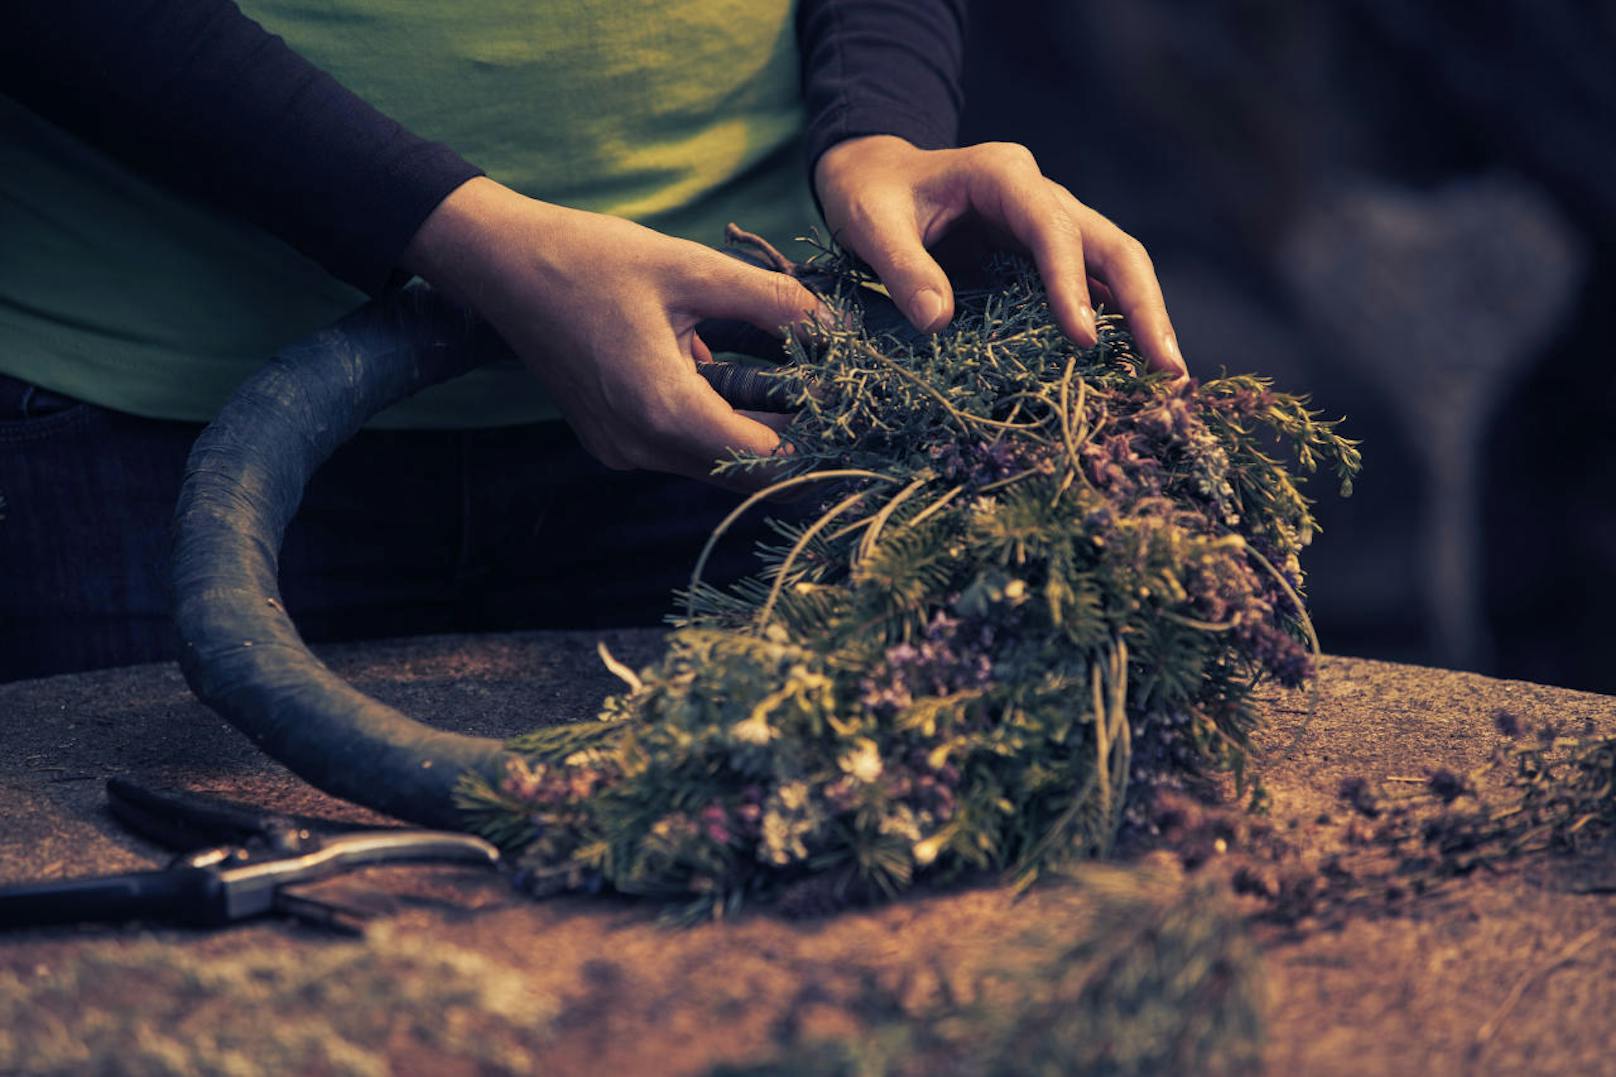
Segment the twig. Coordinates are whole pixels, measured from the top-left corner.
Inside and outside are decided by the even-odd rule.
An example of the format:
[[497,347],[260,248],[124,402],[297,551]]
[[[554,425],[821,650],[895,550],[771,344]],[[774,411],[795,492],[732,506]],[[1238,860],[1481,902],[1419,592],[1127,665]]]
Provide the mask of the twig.
[[930,471],[922,471],[912,482],[901,490],[871,517],[872,524],[862,537],[856,550],[855,563],[863,561],[872,555],[881,532],[899,506],[935,477]]
[[835,469],[812,472],[783,480],[754,493],[744,500],[715,527],[698,557],[691,576],[686,611],[688,616],[695,616],[695,596],[701,581],[701,575],[714,547],[726,531],[748,510],[762,500],[786,489],[812,482],[844,478],[862,478],[889,483],[897,480],[876,472],[863,469]]
[[734,222],[726,224],[725,235],[726,243],[731,246],[750,248],[774,270],[796,278],[801,275],[802,267],[786,256],[767,240],[757,234],[742,228]]
[[625,682],[628,686],[631,692],[637,693],[643,690],[643,683],[637,674],[629,667],[616,658],[609,650],[604,640],[599,640],[597,644],[597,651],[607,670]]
[[1011,485],[1033,475],[1043,472],[1043,468],[1035,466],[1031,468],[1025,469],[1012,475],[987,484],[978,488],[977,492],[982,495]]
[[1478,1029],[1472,1051],[1479,1052],[1493,1037],[1521,1000],[1529,986],[1536,980],[1547,975],[1569,961],[1584,947],[1603,933],[1603,928],[1596,927],[1583,932],[1568,943],[1549,960],[1525,972],[1516,982],[1492,1016]]
[[769,624],[773,610],[783,590],[787,577],[797,558],[814,538],[838,517],[858,504],[870,491],[866,489],[854,492],[827,511],[801,534],[782,560],[776,570],[772,587],[756,618],[755,625],[760,634]]
[[997,429],[1020,430],[1032,430],[1037,428],[1037,423],[1016,423],[993,419],[966,411],[953,404],[943,392],[924,379],[865,343],[862,348],[868,356],[889,368],[938,402],[950,416],[958,422],[967,434],[971,433],[969,423]]

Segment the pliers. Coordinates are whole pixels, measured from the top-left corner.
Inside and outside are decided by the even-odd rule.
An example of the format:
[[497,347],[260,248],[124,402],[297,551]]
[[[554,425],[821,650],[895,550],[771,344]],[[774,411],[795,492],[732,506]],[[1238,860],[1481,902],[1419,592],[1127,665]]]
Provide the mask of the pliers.
[[0,889],[0,929],[83,922],[159,921],[197,926],[219,926],[272,913],[290,915],[309,923],[353,934],[353,911],[291,892],[289,888],[365,865],[426,862],[499,867],[499,850],[479,837],[443,831],[368,827],[312,817],[279,814],[216,798],[147,788],[120,777],[107,782],[108,807],[119,823],[138,835],[181,852],[166,869],[34,883]]

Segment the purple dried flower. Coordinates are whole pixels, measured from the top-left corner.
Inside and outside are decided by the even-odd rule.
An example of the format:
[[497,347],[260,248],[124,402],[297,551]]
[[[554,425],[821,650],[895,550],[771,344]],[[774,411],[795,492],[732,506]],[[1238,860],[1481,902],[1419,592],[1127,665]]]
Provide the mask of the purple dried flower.
[[1313,657],[1306,648],[1286,632],[1265,621],[1242,618],[1237,634],[1248,653],[1279,683],[1288,687],[1300,687],[1313,674]]
[[988,445],[972,444],[962,445],[955,443],[931,446],[928,453],[940,478],[951,483],[962,483],[971,487],[983,485],[1039,465],[1039,461],[1009,440],[1000,440]]
[[1430,775],[1427,782],[1428,791],[1445,803],[1450,803],[1468,790],[1465,782],[1451,770],[1439,769]]
[[1001,440],[993,443],[981,452],[982,464],[985,468],[996,473],[995,477],[1007,476],[1017,470],[1018,460],[1014,449],[1008,441]]
[[850,811],[857,806],[860,789],[864,786],[849,774],[842,774],[823,789],[823,796],[827,804],[833,811],[840,812]]
[[709,840],[717,844],[726,845],[730,843],[733,837],[729,824],[729,814],[721,804],[713,803],[702,809],[699,815],[699,819],[704,832]]
[[985,688],[991,683],[993,668],[990,652],[994,637],[993,628],[985,623],[962,629],[962,621],[939,609],[926,625],[919,644],[904,642],[888,648],[877,671],[862,683],[861,701],[872,711],[895,713],[909,706],[917,697],[944,696],[967,690]]
[[1365,817],[1372,819],[1379,817],[1380,811],[1368,782],[1363,777],[1350,777],[1342,781],[1339,791],[1340,798]]

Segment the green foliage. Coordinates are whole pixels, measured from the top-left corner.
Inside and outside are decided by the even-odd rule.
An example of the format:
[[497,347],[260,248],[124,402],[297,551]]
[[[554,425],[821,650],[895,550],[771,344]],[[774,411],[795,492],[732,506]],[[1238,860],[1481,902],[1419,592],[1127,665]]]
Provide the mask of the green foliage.
[[927,1012],[913,1013],[890,991],[871,990],[859,1009],[865,1023],[856,1036],[840,1039],[788,1036],[773,1057],[750,1065],[717,1067],[711,1077],[746,1077],[765,1074],[801,1077],[894,1077],[945,1074],[1228,1074],[1260,1071],[1264,988],[1256,947],[1216,894],[1206,889],[1177,890],[1143,872],[1086,869],[1076,888],[1090,903],[1067,920],[1039,924],[1009,948],[1018,956],[970,978],[962,999],[953,990]]
[[1052,866],[1105,854],[1142,791],[1199,770],[1243,765],[1253,687],[1267,677],[1294,686],[1311,673],[1299,554],[1316,528],[1284,452],[1305,471],[1329,465],[1345,486],[1360,464],[1355,447],[1297,399],[1250,375],[1180,385],[1144,369],[1118,317],[1103,316],[1098,346],[1080,351],[1053,325],[1037,275],[1021,261],[997,262],[995,287],[960,296],[954,326],[935,337],[884,330],[866,271],[835,252],[824,252],[808,272],[846,322],[803,331],[780,370],[799,406],[786,459],[735,458],[722,471],[759,471],[774,481],[717,530],[779,491],[813,492],[821,507],[806,523],[778,524],[779,545],[764,549],[759,573],[726,590],[702,582],[699,562],[663,662],[636,675],[596,722],[539,731],[513,745],[525,758],[498,788],[468,780],[461,799],[478,829],[520,855],[535,891],[597,887],[690,899],[692,913],[720,913],[745,897],[812,874],[830,879],[842,897],[890,896],[922,878],[1009,869],[1023,882]]
[[561,1003],[528,984],[518,972],[433,938],[414,937],[380,928],[361,943],[273,948],[237,936],[231,947],[206,954],[168,939],[83,936],[49,954],[49,965],[28,963],[20,973],[0,968],[0,1074],[224,1075],[262,1073],[324,1074],[333,1077],[375,1077],[400,1071],[535,1073]]

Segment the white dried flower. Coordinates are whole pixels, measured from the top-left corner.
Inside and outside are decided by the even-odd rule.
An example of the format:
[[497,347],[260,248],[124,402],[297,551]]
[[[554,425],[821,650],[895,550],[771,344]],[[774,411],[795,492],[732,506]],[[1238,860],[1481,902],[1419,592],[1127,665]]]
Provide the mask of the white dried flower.
[[747,744],[758,745],[767,744],[775,735],[773,728],[769,725],[763,708],[757,708],[745,719],[734,724],[730,731],[734,740]]
[[877,744],[871,738],[860,738],[853,749],[843,754],[838,760],[841,770],[861,782],[868,784],[880,778],[884,769]]

